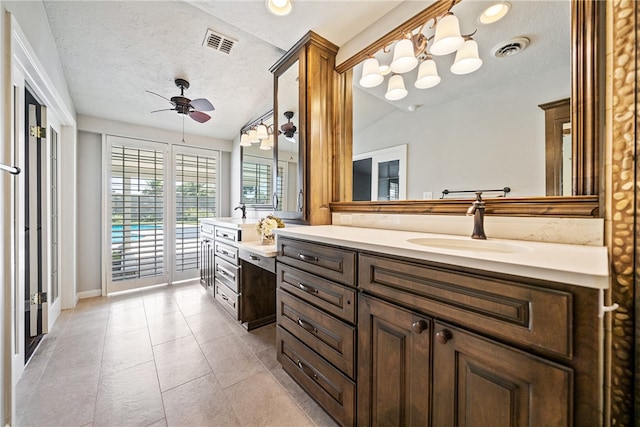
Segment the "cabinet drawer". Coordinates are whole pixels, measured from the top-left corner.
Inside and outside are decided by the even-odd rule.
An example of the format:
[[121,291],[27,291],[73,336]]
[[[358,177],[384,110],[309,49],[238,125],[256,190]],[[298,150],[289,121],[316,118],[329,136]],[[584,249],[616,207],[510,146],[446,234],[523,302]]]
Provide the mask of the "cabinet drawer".
[[281,263],[278,263],[277,270],[277,275],[278,287],[348,322],[352,323],[356,323],[356,292],[355,290],[318,277]]
[[278,326],[276,332],[277,358],[287,373],[308,393],[342,426],[353,426],[355,421],[355,383],[319,357],[284,329]]
[[255,265],[259,267],[272,273],[276,273],[275,262],[275,257],[268,257],[261,255],[256,254],[240,247],[239,254],[240,259]]
[[200,234],[201,238],[212,239],[214,238],[214,225],[205,222],[201,222],[200,225]]
[[216,226],[215,229],[215,238],[216,240],[232,242],[237,242],[241,240],[241,230],[222,227]]
[[354,328],[314,308],[303,301],[279,289],[277,295],[277,323],[284,328],[326,359],[351,378],[355,378],[355,370],[354,366],[356,333]]
[[222,307],[226,310],[233,316],[235,320],[240,320],[240,313],[239,300],[238,295],[229,289],[223,284],[216,280],[215,287],[215,297],[217,301],[221,303]]
[[361,254],[359,260],[359,286],[368,292],[446,320],[452,321],[472,329],[568,358],[572,357],[573,316],[572,297],[570,293],[482,275],[475,272],[455,271],[375,256]]
[[356,263],[356,252],[329,246],[283,238],[278,237],[278,260],[301,269],[344,284],[353,286],[355,285]]
[[240,276],[238,267],[226,261],[217,255],[215,258],[215,278],[221,281],[231,289],[237,293],[241,293],[240,284]]
[[238,249],[228,244],[223,243],[215,240],[215,255],[220,257],[224,259],[233,265],[237,266],[239,264],[238,259]]

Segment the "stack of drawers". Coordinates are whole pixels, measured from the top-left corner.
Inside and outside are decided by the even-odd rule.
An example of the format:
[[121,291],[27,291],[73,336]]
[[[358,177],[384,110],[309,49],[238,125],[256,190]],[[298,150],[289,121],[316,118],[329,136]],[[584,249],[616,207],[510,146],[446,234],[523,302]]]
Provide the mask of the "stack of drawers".
[[341,425],[353,425],[355,420],[356,336],[356,292],[355,288],[356,266],[356,253],[344,249],[278,237],[277,287],[277,357],[286,372],[290,375]]
[[215,226],[214,247],[214,265],[215,287],[215,297],[230,314],[237,320],[241,320],[241,315],[239,301],[239,296],[242,292],[240,278],[239,255],[238,248],[233,245],[241,239],[240,230]]

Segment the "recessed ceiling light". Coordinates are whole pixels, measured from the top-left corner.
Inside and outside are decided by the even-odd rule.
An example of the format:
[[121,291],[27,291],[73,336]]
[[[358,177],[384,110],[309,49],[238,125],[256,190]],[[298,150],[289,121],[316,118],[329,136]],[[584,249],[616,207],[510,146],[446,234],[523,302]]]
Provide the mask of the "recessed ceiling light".
[[292,9],[292,5],[291,0],[267,0],[266,5],[268,10],[275,15],[280,16],[284,16],[290,13]]
[[480,15],[478,19],[480,23],[485,24],[489,24],[494,23],[501,19],[509,12],[511,5],[507,2],[500,2],[490,6]]

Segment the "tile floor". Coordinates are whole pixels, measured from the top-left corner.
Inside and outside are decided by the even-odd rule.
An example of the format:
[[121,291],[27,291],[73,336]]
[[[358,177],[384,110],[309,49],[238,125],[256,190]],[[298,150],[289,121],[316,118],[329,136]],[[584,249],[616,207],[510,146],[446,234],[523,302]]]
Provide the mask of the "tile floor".
[[81,300],[75,309],[63,312],[32,358],[16,388],[17,426],[297,426],[332,426],[336,425],[316,403],[280,368],[275,355],[275,328],[273,324],[248,332],[236,322],[198,284],[163,287],[132,293]]

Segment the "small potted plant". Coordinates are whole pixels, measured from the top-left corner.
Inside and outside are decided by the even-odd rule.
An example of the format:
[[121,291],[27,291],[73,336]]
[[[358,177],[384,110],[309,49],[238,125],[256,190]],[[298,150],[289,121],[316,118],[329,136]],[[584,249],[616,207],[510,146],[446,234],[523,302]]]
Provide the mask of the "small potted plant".
[[273,232],[276,228],[284,228],[285,226],[284,222],[279,218],[271,214],[266,217],[260,219],[256,225],[256,229],[261,237],[261,241],[263,245],[269,245],[275,243],[275,236]]

